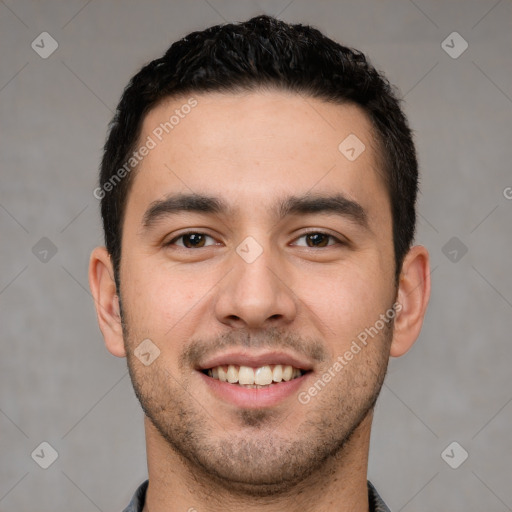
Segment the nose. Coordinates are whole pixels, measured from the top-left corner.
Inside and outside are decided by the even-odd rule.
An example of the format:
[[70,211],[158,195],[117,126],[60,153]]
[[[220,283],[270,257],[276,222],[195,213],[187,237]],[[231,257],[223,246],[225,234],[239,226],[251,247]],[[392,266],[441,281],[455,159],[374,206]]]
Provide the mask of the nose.
[[270,249],[266,249],[252,262],[247,261],[236,252],[232,254],[233,262],[232,271],[220,282],[215,304],[215,313],[219,322],[235,328],[242,328],[254,330],[284,326],[292,322],[297,314],[297,298],[290,286],[283,265],[279,264],[278,258],[271,258]]

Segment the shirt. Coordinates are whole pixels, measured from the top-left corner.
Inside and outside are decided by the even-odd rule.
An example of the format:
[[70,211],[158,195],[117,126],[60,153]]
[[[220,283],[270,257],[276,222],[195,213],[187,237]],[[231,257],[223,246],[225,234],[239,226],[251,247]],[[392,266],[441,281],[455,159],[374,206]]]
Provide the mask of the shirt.
[[[367,484],[368,488],[369,508],[369,512],[390,512],[389,509],[381,498],[372,484],[368,480]],[[148,480],[140,485],[127,508],[125,508],[123,512],[142,512],[144,505],[146,492],[148,484]]]

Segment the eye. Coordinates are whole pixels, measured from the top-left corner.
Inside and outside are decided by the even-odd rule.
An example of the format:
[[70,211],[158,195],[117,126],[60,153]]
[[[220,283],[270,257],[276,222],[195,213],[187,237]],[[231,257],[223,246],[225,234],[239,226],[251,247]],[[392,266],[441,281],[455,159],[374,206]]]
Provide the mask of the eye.
[[[343,242],[338,238],[328,233],[319,231],[314,231],[305,233],[295,240],[305,239],[305,244],[292,244],[310,248],[322,248],[337,245],[343,245]],[[187,249],[195,249],[204,248],[215,244],[206,245],[206,239],[210,239],[214,241],[213,237],[201,232],[188,232],[182,234],[165,244],[167,246],[171,246],[173,245]],[[332,240],[335,243],[328,243]]]
[[[177,245],[178,247],[182,247],[186,249],[202,248],[206,247],[205,242],[207,238],[214,240],[212,237],[204,233],[198,232],[188,232],[184,233],[165,244],[166,246]],[[182,239],[182,243],[178,243],[176,242]]]
[[[299,240],[302,238],[306,238],[306,246],[312,248],[318,247],[321,248],[329,246],[336,245],[336,243],[343,245],[342,241],[336,237],[328,233],[322,232],[314,231],[303,234],[295,240]],[[336,242],[334,243],[328,243],[330,238]],[[296,245],[302,245],[300,244],[293,244]]]

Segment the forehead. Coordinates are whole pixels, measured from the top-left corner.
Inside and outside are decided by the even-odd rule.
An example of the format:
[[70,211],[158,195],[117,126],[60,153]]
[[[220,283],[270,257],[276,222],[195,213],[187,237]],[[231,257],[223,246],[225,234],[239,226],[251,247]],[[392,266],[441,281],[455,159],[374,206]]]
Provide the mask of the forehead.
[[258,210],[265,212],[276,197],[282,197],[287,194],[321,193],[339,191],[351,199],[367,205],[369,215],[376,221],[390,208],[377,156],[372,126],[366,115],[359,107],[349,104],[342,105],[283,91],[262,91],[239,93],[207,93],[167,99],[150,111],[144,120],[138,146],[145,144],[152,147],[138,165],[127,204],[134,202],[141,208],[173,192],[204,193],[224,198],[240,215]]

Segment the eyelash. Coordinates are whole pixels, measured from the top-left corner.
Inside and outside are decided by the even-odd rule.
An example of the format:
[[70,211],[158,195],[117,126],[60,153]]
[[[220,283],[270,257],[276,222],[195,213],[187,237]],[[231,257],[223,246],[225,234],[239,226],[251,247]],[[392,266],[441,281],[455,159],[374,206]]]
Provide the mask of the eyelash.
[[[329,244],[325,247],[316,247],[319,249],[324,249],[328,247],[333,247],[337,245],[346,245],[343,241],[331,234],[327,232],[319,231],[310,231],[300,235],[300,236],[295,239],[295,241],[308,235],[317,234],[326,236],[332,239],[337,243],[333,244]],[[178,240],[188,235],[202,235],[213,239],[212,236],[202,232],[196,231],[190,231],[181,234],[163,245],[168,246],[172,246]],[[188,248],[184,246],[177,246],[181,249],[187,250],[191,250],[204,249],[212,246],[193,248]],[[315,247],[301,246],[310,249],[315,249]]]

